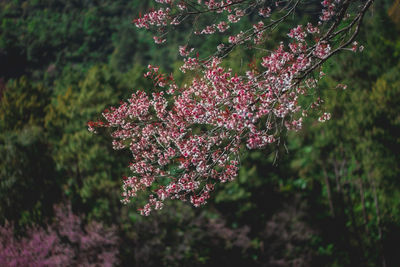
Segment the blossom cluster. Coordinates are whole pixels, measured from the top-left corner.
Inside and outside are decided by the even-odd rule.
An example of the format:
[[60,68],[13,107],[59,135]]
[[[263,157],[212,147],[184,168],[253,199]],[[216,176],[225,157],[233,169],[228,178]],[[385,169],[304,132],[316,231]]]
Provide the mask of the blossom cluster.
[[[299,98],[309,96],[314,92],[319,78],[309,78],[310,74],[332,55],[334,35],[326,34],[326,25],[335,15],[341,0],[326,0],[322,2],[320,21],[315,24],[298,25],[290,29],[287,35],[289,39],[287,44],[281,42],[277,47],[260,58],[260,65],[252,68],[243,75],[239,75],[221,66],[222,57],[235,46],[248,42],[258,45],[264,42],[268,30],[293,12],[300,1],[293,2],[293,7],[281,7],[279,1],[269,1],[275,5],[266,6],[264,1],[255,1],[251,4],[236,0],[214,1],[197,1],[197,7],[192,9],[182,1],[174,1],[158,0],[157,2],[167,6],[150,12],[133,21],[138,28],[158,27],[162,33],[164,27],[179,24],[180,18],[193,14],[197,15],[207,12],[215,13],[227,19],[194,31],[199,34],[210,34],[230,32],[226,43],[218,46],[218,53],[204,60],[192,56],[193,48],[188,49],[188,45],[179,47],[179,54],[184,57],[181,72],[194,71],[198,74],[192,80],[189,85],[180,86],[175,83],[174,78],[160,73],[158,68],[150,65],[146,77],[152,79],[157,90],[150,95],[142,91],[135,91],[128,100],[103,112],[103,120],[88,123],[89,130],[94,131],[99,127],[112,128],[113,145],[115,149],[129,149],[133,155],[130,165],[131,175],[123,177],[122,203],[127,203],[141,191],[148,192],[149,198],[148,203],[140,210],[143,215],[149,215],[151,211],[161,209],[166,199],[178,199],[191,202],[196,207],[205,204],[216,183],[231,181],[237,176],[240,165],[240,152],[241,148],[256,149],[264,148],[277,141],[283,128],[296,132],[302,128],[303,117],[307,116],[307,109],[320,107],[323,102],[320,98],[307,108],[299,104]],[[247,31],[234,32],[231,28],[243,17],[253,11],[263,19],[255,24]],[[274,11],[288,12],[279,20],[269,18]],[[322,122],[330,119],[330,113],[324,113],[318,120]],[[164,38],[154,37],[157,43],[165,42]]]
[[161,8],[158,10],[147,13],[142,17],[138,18],[133,21],[138,28],[144,28],[149,29],[151,25],[152,26],[166,26],[169,16],[170,9],[168,8],[165,9]]
[[26,229],[26,236],[22,237],[16,238],[14,234],[14,226],[7,222],[2,227],[0,224],[0,266],[112,266],[118,264],[118,246],[120,241],[116,235],[117,231],[115,226],[108,228],[94,220],[87,224],[84,224],[82,219],[73,213],[70,205],[58,205],[54,207],[55,215],[55,220],[50,224],[48,224],[46,229],[38,226],[31,226]]
[[[155,92],[150,95],[142,91],[136,91],[128,101],[115,108],[103,111],[104,122],[91,122],[88,126],[106,127],[113,128],[113,145],[115,149],[129,148],[132,153],[130,168],[132,175],[123,179],[123,202],[127,203],[141,191],[151,190],[156,185],[156,189],[149,195],[149,201],[141,210],[142,214],[147,215],[154,209],[162,209],[165,198],[187,200],[197,207],[207,202],[215,183],[231,181],[237,176],[239,165],[239,149],[244,145],[250,149],[262,148],[276,141],[277,126],[264,127],[266,119],[271,123],[290,119],[302,109],[298,102],[299,92],[306,92],[299,90],[292,90],[293,80],[296,75],[307,67],[310,62],[303,54],[297,55],[287,51],[282,43],[273,53],[263,58],[264,72],[250,80],[234,74],[220,66],[221,60],[215,57],[203,67],[197,63],[185,69],[202,69],[203,76],[194,79],[190,85],[179,88],[172,79],[165,82],[165,91]],[[158,69],[150,65],[149,70],[145,75],[150,78],[160,87]],[[297,130],[301,128],[301,118],[284,125],[290,130]],[[185,58],[186,65],[197,60],[190,58]]]

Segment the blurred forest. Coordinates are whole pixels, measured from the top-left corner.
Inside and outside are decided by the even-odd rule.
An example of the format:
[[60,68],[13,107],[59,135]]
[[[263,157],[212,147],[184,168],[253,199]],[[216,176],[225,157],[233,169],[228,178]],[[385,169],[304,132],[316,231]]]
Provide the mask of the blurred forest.
[[[136,29],[130,22],[140,13],[151,8],[153,1],[93,0],[2,0],[0,7],[0,266],[277,266],[400,266],[400,111],[400,1],[378,0],[366,15],[358,40],[365,48],[361,54],[345,51],[324,64],[324,72],[328,74],[321,83],[318,92],[325,100],[324,108],[332,114],[332,119],[325,123],[306,122],[302,132],[288,134],[285,147],[272,147],[263,151],[244,151],[239,177],[236,181],[219,186],[207,205],[199,209],[173,200],[162,210],[147,217],[140,216],[137,211],[142,199],[126,206],[120,203],[121,177],[128,174],[129,151],[113,151],[109,135],[105,133],[94,135],[88,132],[86,123],[98,117],[107,106],[116,104],[137,89],[151,89],[151,82],[142,76],[148,63],[159,65],[164,71],[173,72],[183,83],[187,78],[177,71],[181,63],[176,49],[190,37],[187,30],[176,31],[161,48],[154,45],[152,35]],[[238,71],[251,60],[251,52],[242,48],[232,52],[224,64]],[[202,51],[212,51],[220,41],[214,36],[205,40],[193,40]],[[278,30],[269,42],[276,43],[281,37]],[[336,88],[337,83],[348,84],[346,91]],[[309,19],[307,14],[300,14],[295,20]]]

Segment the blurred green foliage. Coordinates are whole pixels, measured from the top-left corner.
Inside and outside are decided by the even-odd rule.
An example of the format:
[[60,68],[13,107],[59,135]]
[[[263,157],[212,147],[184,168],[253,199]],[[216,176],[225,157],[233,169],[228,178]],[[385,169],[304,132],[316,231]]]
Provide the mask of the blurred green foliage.
[[[166,44],[156,48],[150,34],[135,29],[131,21],[138,13],[151,7],[150,1],[83,1],[9,0],[0,3],[0,222],[13,221],[21,228],[31,224],[44,224],[53,217],[53,204],[67,200],[72,203],[74,211],[85,214],[85,220],[117,225],[120,238],[120,261],[122,266],[323,266],[382,266],[398,266],[400,262],[398,244],[400,240],[400,173],[399,165],[400,134],[400,41],[399,26],[386,15],[392,1],[381,1],[368,13],[358,40],[366,47],[360,55],[346,51],[328,62],[323,69],[328,75],[314,92],[326,100],[323,109],[332,113],[332,119],[325,123],[316,123],[317,113],[311,114],[301,132],[289,134],[280,145],[261,151],[243,151],[240,174],[235,182],[219,185],[208,205],[198,210],[183,203],[170,201],[164,210],[149,217],[142,217],[135,211],[142,199],[125,207],[119,203],[122,174],[128,174],[129,152],[112,150],[109,133],[90,134],[87,130],[87,121],[96,119],[106,107],[117,104],[138,89],[151,91],[153,85],[142,76],[148,63],[160,65],[165,71],[174,73],[178,82],[187,83],[194,73],[185,76],[179,73],[178,46],[190,38],[201,52],[210,52],[222,40],[217,36],[203,40],[190,34],[185,26],[174,32]],[[264,52],[243,47],[232,51],[223,64],[237,72],[242,72]],[[297,13],[292,23],[312,19],[316,4],[309,4],[305,14]],[[286,32],[277,29],[264,46],[269,49]],[[348,84],[348,90],[337,89],[338,82]],[[288,30],[291,25],[281,25]],[[245,24],[255,19],[250,17]]]

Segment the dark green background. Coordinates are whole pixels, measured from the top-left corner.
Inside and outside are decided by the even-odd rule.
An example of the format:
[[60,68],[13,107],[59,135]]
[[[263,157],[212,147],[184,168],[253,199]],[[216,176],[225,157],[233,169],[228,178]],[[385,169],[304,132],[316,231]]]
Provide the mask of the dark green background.
[[[148,1],[41,0],[23,1],[0,1],[0,225],[8,221],[16,224],[16,236],[32,225],[45,226],[53,217],[53,205],[62,202],[71,202],[73,210],[87,222],[97,220],[109,226],[116,225],[121,239],[119,257],[122,266],[381,266],[384,259],[388,266],[400,266],[400,256],[400,24],[392,1],[377,0],[366,15],[358,40],[365,48],[362,53],[344,52],[326,63],[324,70],[328,75],[322,81],[317,92],[325,99],[324,110],[332,113],[332,119],[325,123],[315,123],[315,116],[305,122],[304,131],[289,134],[286,139],[287,150],[283,147],[244,153],[239,177],[236,181],[219,186],[206,206],[197,209],[186,204],[169,201],[163,210],[143,218],[135,211],[142,204],[142,198],[127,206],[120,204],[121,176],[128,173],[129,152],[112,150],[110,137],[105,133],[95,135],[88,133],[86,123],[99,117],[103,109],[129,96],[134,90],[151,88],[151,83],[142,76],[148,63],[159,65],[167,72],[174,72],[179,82],[187,80],[177,70],[180,65],[177,49],[189,37],[184,27],[172,35],[167,44],[157,48],[153,43],[152,35],[133,26],[131,20],[151,7]],[[233,51],[224,64],[240,72],[251,57],[251,52],[243,48]],[[202,41],[194,39],[202,52],[211,51],[219,41],[219,36]],[[271,44],[280,38],[279,32],[274,32],[270,40]],[[347,90],[334,89],[338,83],[348,84]],[[299,14],[298,20],[308,20],[307,14]],[[245,55],[242,62],[237,59],[238,55]],[[274,166],[275,150],[279,157]],[[282,25],[287,30],[292,25]]]

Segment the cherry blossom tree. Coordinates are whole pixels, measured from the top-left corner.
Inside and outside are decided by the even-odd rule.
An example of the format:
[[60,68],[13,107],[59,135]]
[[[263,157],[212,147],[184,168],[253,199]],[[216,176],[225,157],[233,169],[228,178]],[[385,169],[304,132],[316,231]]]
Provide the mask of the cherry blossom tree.
[[[114,149],[128,149],[133,153],[130,165],[131,175],[123,178],[122,202],[127,203],[141,191],[147,192],[150,201],[140,210],[143,215],[149,215],[151,211],[161,209],[165,199],[178,199],[191,202],[195,207],[205,204],[216,183],[232,181],[238,174],[241,149],[261,149],[281,142],[281,133],[285,131],[297,131],[301,129],[303,120],[313,108],[320,114],[318,121],[323,122],[330,119],[331,115],[319,108],[324,101],[314,94],[319,81],[324,74],[321,69],[323,63],[336,54],[345,50],[360,52],[364,48],[355,41],[363,18],[374,0],[325,0],[321,3],[297,0],[278,1],[274,0],[248,0],[194,1],[155,0],[160,7],[142,15],[133,21],[136,26],[154,32],[154,43],[161,44],[167,41],[168,33],[178,29],[182,25],[191,25],[192,34],[206,37],[213,34],[222,35],[222,41],[211,55],[200,55],[192,45],[190,39],[179,47],[179,53],[183,58],[182,72],[193,77],[188,85],[178,85],[173,76],[162,73],[157,66],[149,65],[145,76],[154,81],[154,88],[151,94],[138,90],[125,102],[104,111],[102,120],[88,122],[89,131],[95,131],[99,128],[110,128]],[[273,31],[280,25],[293,22],[292,17],[311,4],[320,8],[317,19],[298,25],[293,25],[282,40],[271,51],[264,48]],[[239,46],[265,52],[242,74],[235,73],[230,69],[222,67],[222,63],[228,54]],[[239,27],[246,15],[256,22],[246,30]],[[345,85],[339,84],[338,88],[346,89]],[[203,21],[214,21],[208,24]]]
[[26,229],[26,237],[16,237],[14,234],[14,225],[7,223],[3,226],[0,225],[0,266],[18,267],[21,266],[33,266],[37,267],[48,266],[112,266],[118,263],[118,248],[119,240],[116,234],[116,226],[108,228],[98,222],[93,221],[88,224],[84,224],[80,218],[72,212],[70,204],[54,206],[55,216],[54,222],[48,224],[46,229],[38,226],[31,226]]

